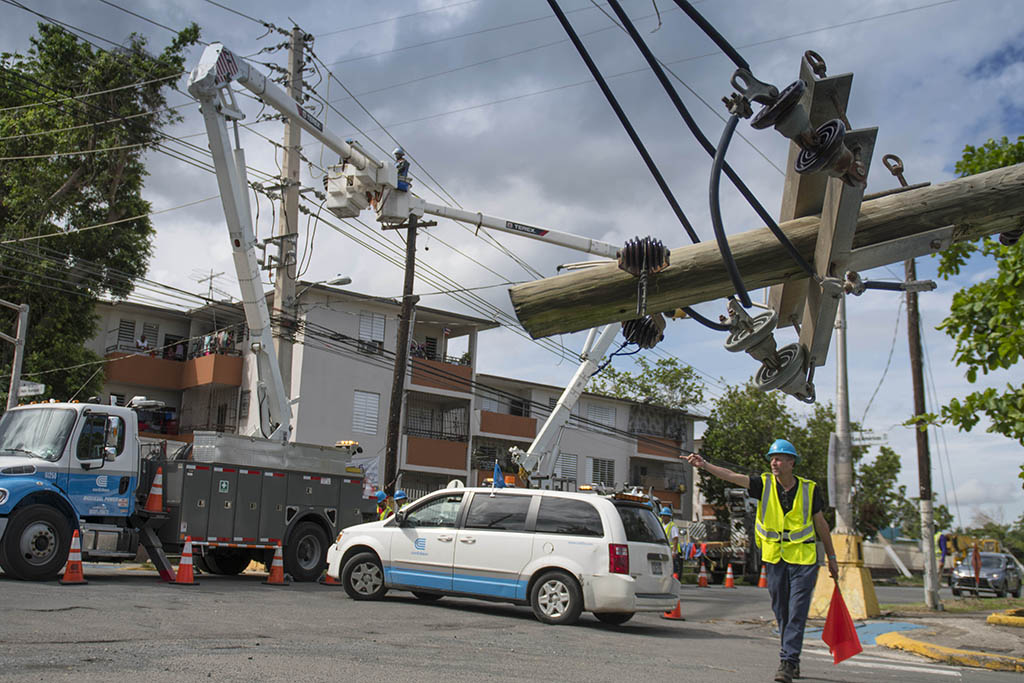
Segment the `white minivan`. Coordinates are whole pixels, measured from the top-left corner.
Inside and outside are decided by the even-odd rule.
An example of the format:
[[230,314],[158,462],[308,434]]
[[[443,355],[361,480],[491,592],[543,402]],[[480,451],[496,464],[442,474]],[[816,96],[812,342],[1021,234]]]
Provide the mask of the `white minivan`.
[[340,580],[350,597],[359,600],[379,599],[390,589],[408,590],[423,601],[432,601],[448,594],[531,605],[537,619],[550,624],[574,624],[585,609],[607,624],[623,624],[639,611],[660,612],[674,609],[678,597],[668,545],[663,529],[650,506],[634,497],[526,489],[450,488],[428,494],[386,520],[344,528],[328,552],[328,575]]

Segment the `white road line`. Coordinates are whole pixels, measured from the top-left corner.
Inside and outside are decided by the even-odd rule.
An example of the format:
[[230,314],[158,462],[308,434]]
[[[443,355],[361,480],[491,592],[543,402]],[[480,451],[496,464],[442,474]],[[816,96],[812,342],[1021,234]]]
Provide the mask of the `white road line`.
[[[871,668],[920,673],[925,672],[938,675],[962,678],[960,670],[948,667],[937,667],[933,665],[898,664],[884,658],[863,657],[859,655],[854,658],[848,659],[841,663],[839,667],[849,667]],[[831,659],[832,655],[826,651],[804,648],[803,654]]]

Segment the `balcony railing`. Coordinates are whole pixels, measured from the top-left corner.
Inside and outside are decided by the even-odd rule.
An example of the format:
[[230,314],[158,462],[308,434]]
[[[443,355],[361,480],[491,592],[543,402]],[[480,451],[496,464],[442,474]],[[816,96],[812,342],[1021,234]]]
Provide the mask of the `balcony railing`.
[[468,434],[454,431],[430,429],[413,426],[407,426],[405,432],[407,435],[416,437],[439,440],[462,442],[468,442]]

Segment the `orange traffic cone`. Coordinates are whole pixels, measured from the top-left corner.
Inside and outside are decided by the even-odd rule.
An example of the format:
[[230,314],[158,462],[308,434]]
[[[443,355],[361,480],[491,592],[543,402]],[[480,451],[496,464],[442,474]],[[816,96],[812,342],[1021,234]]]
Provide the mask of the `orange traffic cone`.
[[669,620],[685,620],[681,613],[681,601],[677,599],[677,603],[674,609],[670,611],[662,613],[661,618]]
[[163,486],[162,467],[158,467],[157,472],[153,480],[144,508],[145,512],[160,514],[164,513],[163,506]]
[[322,585],[333,586],[343,586],[342,582],[337,579],[333,578],[325,569],[323,573],[318,582],[318,583]]
[[275,549],[275,553],[272,561],[268,579],[262,583],[268,585],[288,585],[291,580],[286,580],[284,573],[282,548],[279,543]]
[[761,571],[757,586],[759,588],[767,588],[766,565],[762,564]]
[[727,564],[727,572],[723,588],[736,588],[734,578],[733,570],[731,564]]
[[183,549],[175,580],[171,585],[182,586],[189,586],[198,585],[198,582],[194,580],[193,563],[191,536],[188,536]]
[[88,583],[84,578],[79,531],[75,528],[72,538],[68,558],[64,572],[60,582],[63,585],[79,585]]
[[706,571],[705,566],[703,562],[701,562],[700,569],[698,576],[698,587],[708,587],[708,577]]

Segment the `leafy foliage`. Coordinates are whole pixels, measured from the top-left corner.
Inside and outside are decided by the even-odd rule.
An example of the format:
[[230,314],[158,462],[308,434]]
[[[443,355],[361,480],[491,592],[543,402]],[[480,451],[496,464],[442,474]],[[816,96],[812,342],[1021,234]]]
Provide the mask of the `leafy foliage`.
[[[921,538],[920,497],[910,498],[905,485],[900,485],[898,493],[898,507],[892,521],[892,525],[900,528],[902,535],[908,538]],[[946,505],[933,505],[934,529],[939,530],[948,530],[952,528],[954,517]],[[933,494],[933,498],[938,494]]]
[[891,526],[898,515],[902,504],[901,493],[896,490],[895,481],[901,469],[900,456],[892,449],[886,446],[881,446],[879,455],[870,463],[861,464],[856,473],[856,494],[853,499],[853,514],[856,529],[866,536],[874,535],[878,530]]
[[[954,295],[950,313],[939,327],[955,341],[954,362],[965,367],[968,382],[975,383],[979,374],[1012,368],[1024,354],[1024,271],[1024,240],[1013,246],[1004,246],[991,239],[985,239],[979,244],[958,245],[943,252],[940,273],[945,278],[958,274],[970,255],[976,253],[995,260],[998,269],[995,276],[961,290]],[[953,399],[941,409],[941,420],[957,425],[961,430],[970,431],[984,415],[992,422],[987,431],[1001,434],[1024,444],[1024,384],[1015,385],[1008,383],[1003,391],[990,388]],[[967,146],[955,169],[964,176],[1024,161],[1024,135],[1012,144],[1005,136],[998,142],[991,139],[979,148]]]
[[[152,210],[141,194],[146,173],[142,155],[160,141],[160,128],[181,118],[167,107],[165,92],[184,68],[183,49],[199,40],[195,24],[179,33],[159,56],[147,55],[145,39],[133,34],[124,48],[111,52],[98,50],[53,25],[40,24],[27,55],[0,53],[0,156],[7,158],[0,181],[0,240],[15,240],[55,234],[59,236],[4,245],[0,254],[0,298],[31,306],[23,376],[46,382],[51,396],[68,398],[77,390],[95,394],[104,383],[97,355],[83,345],[96,334],[95,300],[104,294],[119,299],[131,292],[133,279],[144,275],[151,252],[152,224],[146,215]],[[13,349],[6,345],[2,352],[8,375]],[[105,222],[113,225],[85,232],[79,230]]]
[[590,391],[613,397],[655,404],[667,408],[684,410],[702,401],[704,384],[697,376],[696,372],[691,366],[681,364],[674,358],[658,358],[653,365],[644,357],[637,357],[635,361],[638,372],[621,371],[609,366],[592,379]]

